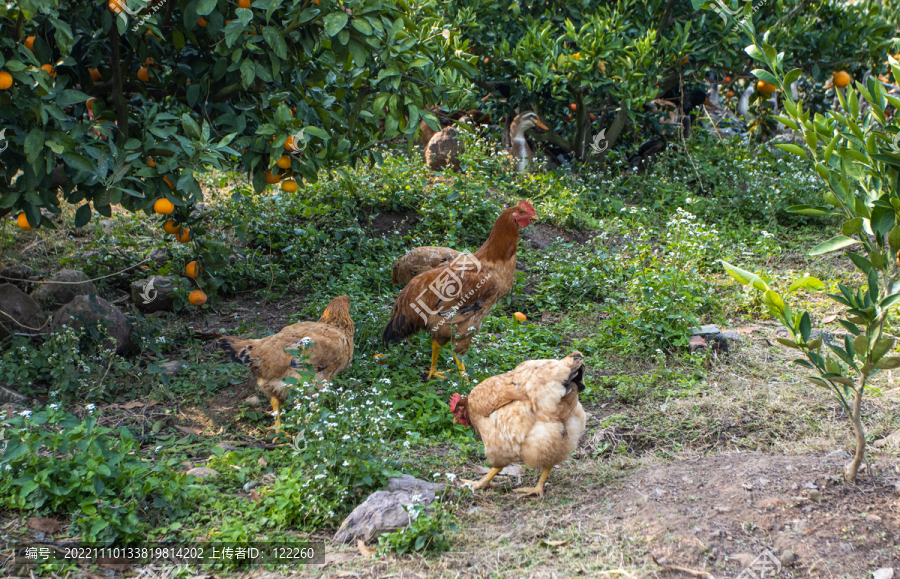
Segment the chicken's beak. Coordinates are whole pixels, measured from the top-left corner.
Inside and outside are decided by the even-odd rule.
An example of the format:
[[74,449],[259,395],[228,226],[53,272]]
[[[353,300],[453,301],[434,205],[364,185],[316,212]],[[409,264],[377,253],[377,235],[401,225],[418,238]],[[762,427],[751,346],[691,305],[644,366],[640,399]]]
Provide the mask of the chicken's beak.
[[460,423],[459,422],[458,418],[454,415],[453,419],[453,423],[456,424]]

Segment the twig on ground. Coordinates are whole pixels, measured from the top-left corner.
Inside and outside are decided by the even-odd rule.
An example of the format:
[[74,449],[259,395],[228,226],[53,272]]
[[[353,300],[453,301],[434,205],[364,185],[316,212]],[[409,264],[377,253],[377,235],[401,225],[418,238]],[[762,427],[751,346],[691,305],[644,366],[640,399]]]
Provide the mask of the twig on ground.
[[654,563],[665,570],[670,571],[675,571],[689,574],[690,575],[698,577],[704,577],[708,579],[715,579],[715,577],[706,571],[699,571],[676,565],[664,564],[660,563],[651,553],[651,558]]

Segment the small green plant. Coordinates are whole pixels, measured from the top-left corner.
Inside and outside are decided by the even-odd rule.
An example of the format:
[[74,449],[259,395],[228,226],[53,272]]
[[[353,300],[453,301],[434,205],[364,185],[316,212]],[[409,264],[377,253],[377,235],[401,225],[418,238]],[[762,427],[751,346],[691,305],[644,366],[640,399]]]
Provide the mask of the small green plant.
[[137,540],[143,538],[149,521],[172,520],[186,515],[195,497],[194,488],[183,474],[177,474],[177,460],[159,461],[152,465],[142,458],[139,444],[127,428],[111,429],[98,426],[96,416],[90,415],[81,420],[53,404],[36,413],[26,409],[8,421],[4,433],[6,448],[0,460],[0,501],[10,508],[45,514],[57,514],[73,520],[71,531],[80,534],[83,541],[109,544],[117,540]]
[[[900,190],[897,185],[900,154],[895,144],[900,127],[888,123],[885,110],[888,103],[900,109],[900,100],[887,94],[881,82],[871,77],[866,85],[857,82],[854,90],[848,86],[847,95],[838,91],[842,111],[832,110],[825,116],[804,111],[803,103],[794,101],[788,87],[803,74],[799,68],[784,74],[783,65],[784,53],[777,54],[775,48],[757,40],[752,22],[744,21],[741,26],[754,42],[744,50],[753,58],[765,64],[769,70],[753,70],[755,76],[778,87],[784,94],[784,108],[788,115],[775,118],[804,137],[806,148],[793,144],[778,144],[778,148],[805,159],[809,155],[817,172],[828,185],[823,206],[802,205],[790,208],[794,212],[807,215],[844,218],[841,234],[815,247],[809,255],[818,256],[861,245],[866,253],[846,253],[867,282],[860,288],[838,283],[839,293],[828,296],[845,308],[843,319],[837,320],[848,331],[842,344],[823,343],[822,338],[813,338],[809,312],[792,310],[785,300],[757,275],[722,262],[727,272],[738,281],[762,293],[762,301],[789,332],[789,338],[779,338],[780,343],[799,351],[804,357],[793,362],[818,373],[809,380],[828,391],[839,403],[851,419],[856,436],[856,453],[845,469],[845,479],[854,483],[866,450],[866,436],[862,418],[862,401],[868,382],[880,371],[900,367],[900,357],[886,357],[895,347],[895,338],[885,336],[884,329],[890,311],[900,302],[898,257],[900,253]],[[802,287],[818,291],[826,289],[820,280],[803,276],[787,289],[788,294]],[[900,83],[900,63],[889,57],[895,81]]]
[[442,496],[430,506],[426,507],[417,495],[413,496],[413,505],[403,505],[409,516],[409,524],[399,530],[381,535],[378,542],[378,555],[383,556],[389,553],[395,553],[399,555],[409,552],[439,552],[448,550],[450,546],[449,534],[457,531],[457,519],[443,502],[450,488],[449,484]]

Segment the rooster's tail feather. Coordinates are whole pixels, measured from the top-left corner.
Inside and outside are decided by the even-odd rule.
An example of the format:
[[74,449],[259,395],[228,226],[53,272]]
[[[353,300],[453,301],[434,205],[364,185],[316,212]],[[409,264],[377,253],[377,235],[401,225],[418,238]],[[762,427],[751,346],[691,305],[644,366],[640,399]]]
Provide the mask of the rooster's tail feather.
[[385,344],[396,343],[416,333],[419,329],[412,319],[408,317],[401,312],[395,311],[392,317],[383,331],[382,339]]
[[230,356],[233,361],[248,366],[251,364],[250,350],[252,349],[252,340],[243,339],[234,337],[223,337],[217,340],[216,345]]

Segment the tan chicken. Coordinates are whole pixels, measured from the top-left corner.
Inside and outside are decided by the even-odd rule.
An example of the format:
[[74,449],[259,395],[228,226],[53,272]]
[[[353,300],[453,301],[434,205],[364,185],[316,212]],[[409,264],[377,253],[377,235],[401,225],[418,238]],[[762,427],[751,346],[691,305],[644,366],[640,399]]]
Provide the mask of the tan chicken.
[[[258,386],[271,400],[272,406],[276,413],[275,429],[280,428],[281,405],[286,398],[288,386],[284,382],[284,378],[293,377],[299,379],[303,366],[303,356],[308,356],[315,373],[316,380],[320,382],[329,381],[349,367],[353,358],[354,344],[354,325],[349,313],[350,301],[347,296],[338,296],[331,301],[318,322],[300,322],[286,327],[276,334],[260,339],[245,339],[234,337],[221,337],[216,345],[230,355],[234,361],[241,363],[248,367],[256,378]],[[297,356],[290,354],[287,350],[298,350]]]
[[459,357],[465,354],[484,319],[494,305],[511,290],[515,280],[516,258],[520,229],[528,226],[537,216],[530,202],[524,200],[502,212],[496,221],[488,238],[476,252],[462,254],[451,261],[418,275],[409,282],[396,298],[391,318],[383,332],[382,339],[385,344],[395,343],[424,330],[432,335],[432,360],[427,379],[444,377],[443,373],[436,370],[441,348],[452,340],[455,360],[461,376],[465,376],[465,367]]
[[415,248],[396,261],[391,271],[392,285],[405,287],[411,279],[444,263],[451,261],[462,253],[448,247],[428,246]]
[[583,355],[577,350],[562,360],[536,360],[523,362],[510,372],[489,378],[478,384],[466,398],[454,393],[450,401],[450,410],[454,417],[454,422],[473,427],[485,445],[485,455],[493,467],[479,482],[467,481],[476,490],[488,487],[492,478],[507,465],[522,462],[530,468],[542,470],[537,486],[515,489],[524,496],[533,495],[543,496],[545,483],[553,466],[562,463],[574,452],[584,431],[587,417],[577,395],[585,389]]

